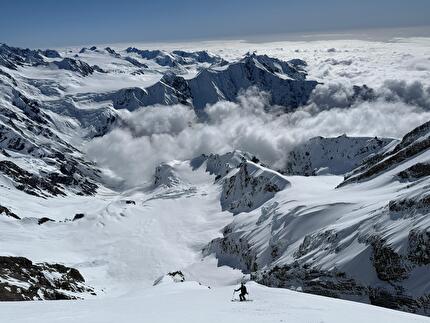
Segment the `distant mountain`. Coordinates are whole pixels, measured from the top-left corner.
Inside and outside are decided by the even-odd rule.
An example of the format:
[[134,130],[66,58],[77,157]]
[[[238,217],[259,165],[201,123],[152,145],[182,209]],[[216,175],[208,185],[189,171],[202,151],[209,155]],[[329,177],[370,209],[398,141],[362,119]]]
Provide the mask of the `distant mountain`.
[[148,60],[152,60],[161,66],[176,67],[180,65],[190,65],[198,63],[206,63],[216,65],[224,65],[228,62],[217,56],[213,55],[205,51],[200,51],[190,52],[179,50],[175,50],[170,53],[166,51],[160,50],[143,50],[132,47],[130,47],[125,50],[127,53],[131,53],[136,54],[142,58]]
[[116,92],[97,95],[93,100],[100,101],[112,101],[115,108],[122,108],[133,110],[141,106],[157,104],[175,104],[179,103],[191,105],[198,110],[202,110],[208,104],[212,104],[221,100],[234,101],[240,92],[252,87],[270,93],[271,104],[293,109],[307,102],[312,92],[318,82],[305,80],[306,74],[302,69],[305,63],[293,61],[293,63],[285,62],[265,56],[249,55],[238,61],[227,65],[221,68],[214,68],[202,69],[193,79],[187,79],[172,73],[166,73],[160,81],[145,89],[137,88],[122,89]]

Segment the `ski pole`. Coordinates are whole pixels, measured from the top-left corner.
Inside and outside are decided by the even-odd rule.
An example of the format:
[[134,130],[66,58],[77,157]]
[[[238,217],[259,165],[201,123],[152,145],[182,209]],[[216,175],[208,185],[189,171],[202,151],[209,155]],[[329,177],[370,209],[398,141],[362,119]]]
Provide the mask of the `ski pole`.
[[235,290],[233,291],[232,300],[231,298],[232,302],[234,300]]

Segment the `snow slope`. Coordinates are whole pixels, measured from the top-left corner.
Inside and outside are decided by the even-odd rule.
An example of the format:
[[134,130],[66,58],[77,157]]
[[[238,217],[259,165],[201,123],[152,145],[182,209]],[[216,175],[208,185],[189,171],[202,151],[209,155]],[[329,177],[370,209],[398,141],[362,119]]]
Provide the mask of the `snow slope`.
[[208,254],[215,253],[220,265],[228,265],[252,274],[253,279],[270,286],[293,288],[299,287],[304,291],[376,304],[401,309],[428,313],[429,282],[428,239],[430,224],[428,217],[429,204],[428,189],[430,172],[427,167],[430,155],[430,146],[428,142],[428,122],[407,134],[397,146],[368,160],[343,182],[343,178],[339,176],[304,177],[300,176],[284,177],[291,185],[279,192],[260,208],[235,215],[233,222],[223,229],[224,237],[213,240],[204,251]]
[[208,289],[193,282],[180,283],[163,285],[145,289],[139,289],[120,298],[112,298],[100,300],[87,300],[74,302],[56,301],[37,303],[0,303],[1,314],[0,318],[7,322],[43,322],[47,323],[62,322],[74,322],[78,320],[83,323],[106,323],[123,321],[128,322],[212,322],[284,322],[307,323],[343,323],[347,317],[349,322],[354,323],[366,322],[371,323],[389,322],[394,323],[421,323],[430,322],[429,318],[351,302],[333,299],[281,289],[268,288],[254,283],[247,284],[253,302],[230,302],[233,286]]

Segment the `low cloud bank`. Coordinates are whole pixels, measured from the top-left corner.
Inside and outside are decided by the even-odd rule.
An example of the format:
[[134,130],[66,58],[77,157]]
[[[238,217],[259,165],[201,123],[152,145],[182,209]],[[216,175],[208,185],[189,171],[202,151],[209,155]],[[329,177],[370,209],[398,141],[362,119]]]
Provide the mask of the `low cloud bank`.
[[283,168],[288,153],[293,147],[312,137],[319,136],[337,136],[345,133],[350,136],[375,136],[399,138],[412,129],[430,119],[430,90],[419,83],[408,84],[401,81],[388,81],[383,88],[375,90],[374,100],[364,101],[354,95],[354,91],[339,84],[322,85],[316,89],[309,105],[290,113],[280,113],[278,108],[269,106],[268,94],[251,89],[239,96],[237,102],[219,102],[206,108],[207,120],[201,121],[190,107],[180,105],[144,107],[134,112],[121,111],[125,123],[123,127],[115,129],[103,137],[92,140],[86,147],[88,155],[101,165],[107,168],[118,178],[122,179],[126,186],[130,187],[151,181],[155,168],[159,163],[175,159],[182,160],[189,159],[203,153],[222,153],[236,149],[247,151],[258,156],[261,160],[275,168]]

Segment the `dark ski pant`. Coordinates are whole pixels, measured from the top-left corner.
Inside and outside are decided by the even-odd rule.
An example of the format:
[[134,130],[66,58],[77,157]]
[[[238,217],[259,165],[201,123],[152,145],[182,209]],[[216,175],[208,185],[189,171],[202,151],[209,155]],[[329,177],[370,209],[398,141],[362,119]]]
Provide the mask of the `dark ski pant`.
[[242,293],[238,296],[240,297],[240,301],[245,301],[246,299],[245,298],[245,294],[242,294]]

